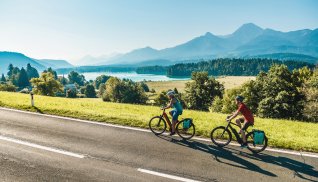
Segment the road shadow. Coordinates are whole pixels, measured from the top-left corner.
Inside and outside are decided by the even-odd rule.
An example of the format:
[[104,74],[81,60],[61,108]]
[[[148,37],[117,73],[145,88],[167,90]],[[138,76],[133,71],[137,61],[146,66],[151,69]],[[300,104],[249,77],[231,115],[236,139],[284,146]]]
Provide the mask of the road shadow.
[[[308,164],[306,164],[306,159],[303,157],[302,156],[303,162],[300,162],[296,160],[291,159],[286,157],[278,156],[273,156],[266,154],[257,154],[251,155],[253,154],[247,154],[246,157],[256,160],[272,164],[280,166],[288,169],[294,171],[294,175],[296,178],[296,176],[302,179],[315,182],[318,181],[318,171],[315,170],[314,167]],[[305,174],[314,178],[316,179],[310,179],[305,177],[303,174]]]
[[[300,162],[286,157],[276,156],[278,157],[265,154],[256,154],[244,152],[240,150],[235,149],[226,147],[223,148],[194,141],[188,141],[174,138],[166,136],[157,136],[160,138],[170,142],[196,150],[207,153],[211,154],[216,161],[220,163],[226,164],[231,166],[257,172],[265,175],[273,177],[277,177],[277,175],[269,171],[263,169],[251,162],[243,158],[248,158],[254,160],[276,165],[286,168],[294,172],[294,176],[296,176],[302,179],[310,181],[317,181],[318,177],[318,171],[314,170],[313,166],[306,164],[304,157],[304,162]],[[316,180],[306,178],[303,174],[316,178]],[[225,161],[232,161],[232,163]],[[227,160],[221,160],[225,158]]]

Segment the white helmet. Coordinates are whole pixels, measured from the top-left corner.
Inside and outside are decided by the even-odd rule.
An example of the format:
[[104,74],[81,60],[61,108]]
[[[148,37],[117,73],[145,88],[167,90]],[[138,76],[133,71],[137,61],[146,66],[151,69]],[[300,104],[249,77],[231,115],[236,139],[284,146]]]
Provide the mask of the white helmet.
[[173,91],[168,91],[166,95],[169,96],[174,96],[175,92]]

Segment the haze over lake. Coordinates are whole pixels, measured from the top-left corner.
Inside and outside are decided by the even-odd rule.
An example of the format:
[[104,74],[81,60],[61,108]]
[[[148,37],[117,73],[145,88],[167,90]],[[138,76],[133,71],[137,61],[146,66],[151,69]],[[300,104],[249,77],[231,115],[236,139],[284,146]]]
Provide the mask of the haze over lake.
[[104,75],[117,77],[121,79],[125,78],[130,79],[137,82],[140,81],[146,80],[149,81],[162,81],[181,80],[188,80],[191,78],[171,78],[164,75],[146,74],[138,74],[135,72],[89,72],[85,73],[80,73],[84,75],[86,80],[95,80],[96,78],[97,77],[104,74]]

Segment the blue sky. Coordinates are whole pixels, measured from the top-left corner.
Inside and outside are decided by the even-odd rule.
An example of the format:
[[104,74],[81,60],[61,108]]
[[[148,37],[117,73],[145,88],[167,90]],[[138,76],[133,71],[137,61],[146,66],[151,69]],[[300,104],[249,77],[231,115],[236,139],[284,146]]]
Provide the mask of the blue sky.
[[98,56],[110,54],[115,52],[124,53],[134,49],[149,46],[158,49],[174,46],[206,33],[210,32],[217,35],[224,35],[232,33],[242,24],[252,22],[263,28],[270,28],[281,31],[288,31],[308,28],[313,29],[318,28],[318,1],[313,0],[187,0],[61,0],[0,0],[0,51],[11,51],[20,52],[34,58],[66,59],[73,61],[87,55]]

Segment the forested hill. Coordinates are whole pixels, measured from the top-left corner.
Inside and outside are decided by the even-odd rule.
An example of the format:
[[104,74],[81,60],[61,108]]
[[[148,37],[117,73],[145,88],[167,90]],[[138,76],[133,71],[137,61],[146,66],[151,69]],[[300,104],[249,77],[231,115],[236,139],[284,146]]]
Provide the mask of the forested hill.
[[223,59],[218,59],[207,61],[203,61],[196,63],[186,63],[176,64],[171,66],[165,67],[158,66],[148,67],[141,67],[137,69],[137,73],[161,73],[165,72],[167,76],[172,77],[190,77],[193,71],[208,71],[209,75],[218,76],[222,75],[243,76],[255,76],[261,71],[267,72],[271,66],[271,65],[276,64],[283,64],[287,65],[290,70],[292,70],[296,68],[300,68],[306,66],[314,69],[315,65],[310,63],[297,61],[284,61],[269,59],[251,58],[253,59],[241,59],[221,58]]

